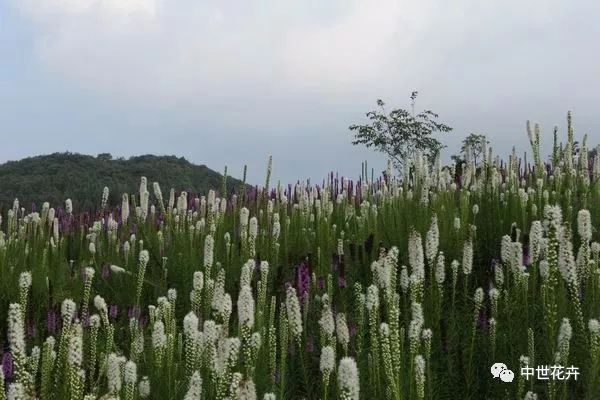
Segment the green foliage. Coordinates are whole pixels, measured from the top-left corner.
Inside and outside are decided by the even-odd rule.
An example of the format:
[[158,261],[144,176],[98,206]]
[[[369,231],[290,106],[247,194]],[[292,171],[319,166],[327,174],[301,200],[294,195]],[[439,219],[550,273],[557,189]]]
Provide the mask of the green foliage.
[[377,100],[378,110],[370,111],[365,114],[370,122],[363,125],[354,124],[348,128],[355,133],[353,145],[364,145],[369,148],[373,147],[378,151],[387,155],[399,170],[403,167],[407,159],[418,150],[431,158],[435,158],[443,147],[440,141],[433,136],[436,133],[443,133],[450,132],[452,128],[437,121],[439,115],[429,110],[425,110],[415,115],[414,110],[414,101],[418,93],[414,91],[411,97],[413,104],[413,113],[403,109],[394,109],[388,115],[385,109],[385,104],[381,99]]
[[486,151],[487,144],[490,144],[485,135],[472,133],[462,140],[461,154],[467,159],[473,159],[476,165],[480,161],[482,156],[485,156],[484,152]]

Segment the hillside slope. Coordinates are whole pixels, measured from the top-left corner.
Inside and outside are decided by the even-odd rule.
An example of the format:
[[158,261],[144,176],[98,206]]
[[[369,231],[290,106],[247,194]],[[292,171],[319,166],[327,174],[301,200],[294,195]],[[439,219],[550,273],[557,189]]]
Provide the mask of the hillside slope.
[[[221,191],[223,184],[223,175],[203,165],[192,164],[183,157],[146,155],[115,159],[109,154],[100,154],[96,157],[74,153],[54,153],[54,154],[31,157],[16,161],[10,161],[0,165],[0,211],[12,206],[14,199],[18,198],[21,205],[29,209],[34,202],[39,208],[43,202],[48,201],[54,207],[63,205],[66,198],[71,198],[75,210],[87,210],[99,207],[103,188],[107,186],[110,190],[109,204],[119,204],[122,193],[138,193],[141,175],[148,178],[148,188],[152,192],[152,182],[156,181],[160,183],[164,196],[168,198],[168,192],[172,186],[177,192],[184,190],[194,193],[204,194],[210,189]],[[229,193],[241,187],[241,181],[227,177],[227,189]]]

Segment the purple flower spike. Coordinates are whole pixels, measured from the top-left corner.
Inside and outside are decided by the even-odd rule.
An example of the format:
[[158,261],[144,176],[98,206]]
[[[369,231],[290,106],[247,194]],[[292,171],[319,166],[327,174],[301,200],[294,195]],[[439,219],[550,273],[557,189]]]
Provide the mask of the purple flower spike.
[[317,286],[319,290],[324,290],[325,288],[325,278],[323,277],[319,277],[317,282]]
[[118,306],[116,305],[111,305],[109,311],[109,315],[114,319],[116,319],[118,315]]
[[303,304],[306,296],[310,288],[310,273],[309,268],[307,264],[304,262],[297,266],[297,290],[300,297],[301,304]]
[[312,336],[308,338],[306,345],[306,352],[311,353],[314,351],[314,342]]
[[47,313],[47,330],[50,335],[54,335],[56,332],[57,323],[56,314],[54,310],[55,309],[50,308]]
[[7,352],[3,354],[2,365],[4,376],[6,380],[12,380],[13,376],[13,360],[12,356],[10,352]]
[[36,330],[33,321],[29,321],[28,325],[27,326],[27,335],[29,339],[32,339],[36,337]]
[[349,326],[349,333],[351,338],[353,338],[357,333],[357,327],[356,325],[351,323]]
[[101,276],[102,278],[106,280],[110,275],[110,267],[108,264],[104,264],[102,269]]
[[129,308],[128,313],[128,317],[131,318],[139,318],[140,314],[140,310],[138,306],[133,306]]

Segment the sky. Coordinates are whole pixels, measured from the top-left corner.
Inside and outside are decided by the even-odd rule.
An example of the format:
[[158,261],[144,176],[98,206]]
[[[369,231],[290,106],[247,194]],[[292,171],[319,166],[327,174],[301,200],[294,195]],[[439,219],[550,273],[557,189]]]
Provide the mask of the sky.
[[470,133],[486,133],[495,152],[506,156],[514,145],[521,151],[529,151],[525,127],[526,120],[541,123],[543,147],[550,149],[554,124],[564,134],[568,109],[573,112],[577,137],[589,134],[591,144],[600,143],[600,54],[597,43],[600,33],[600,2],[589,0],[418,1],[392,0],[219,0],[0,0],[0,162],[64,150],[94,155],[105,152],[124,157],[148,153],[176,155],[220,171],[227,165],[230,175],[239,177],[246,163],[250,183],[263,183],[268,156],[273,154],[273,179],[286,183],[310,177],[319,182],[330,170],[349,177],[358,177],[363,159],[377,172],[385,169],[385,155],[351,145],[350,124],[366,122],[365,115],[380,97],[392,108],[410,108],[410,92],[418,90],[416,109],[431,109],[440,115],[440,120],[455,129],[440,139],[447,145],[446,157],[459,151],[461,140]]

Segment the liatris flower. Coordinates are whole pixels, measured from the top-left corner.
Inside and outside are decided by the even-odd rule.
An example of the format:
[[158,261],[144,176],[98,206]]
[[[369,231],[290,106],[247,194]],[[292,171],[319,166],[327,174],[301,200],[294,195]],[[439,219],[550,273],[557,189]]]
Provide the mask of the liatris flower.
[[[325,382],[326,379],[328,383],[329,374],[333,371],[335,365],[335,358],[334,349],[330,346],[324,346],[321,351],[319,368],[323,376]],[[328,385],[324,384],[325,388]]]
[[139,264],[137,280],[136,300],[136,304],[139,305],[139,300],[141,296],[144,279],[146,267],[149,261],[149,252],[146,250],[141,250],[139,254]]
[[241,343],[239,338],[227,338],[219,342],[219,349],[215,364],[216,371],[219,381],[217,391],[217,398],[222,398],[228,387],[227,387],[231,380],[231,372],[238,359]]
[[561,230],[559,246],[558,263],[560,272],[563,278],[567,283],[576,284],[577,282],[577,275],[576,266],[573,254],[571,238],[571,233],[569,227],[566,226]]
[[410,342],[411,354],[415,354],[418,350],[420,342],[420,337],[422,329],[424,323],[423,312],[422,307],[420,303],[412,303],[411,306],[412,318],[409,325],[408,337]]
[[480,287],[476,289],[474,297],[474,301],[476,309],[480,309],[483,302],[484,296],[484,292],[482,288]]
[[100,295],[96,295],[94,299],[94,304],[95,308],[99,311],[104,323],[108,325],[109,321],[108,320],[108,308],[105,300]]
[[167,298],[173,307],[175,306],[175,304],[177,297],[177,290],[173,288],[169,288],[167,292]]
[[533,366],[534,363],[535,357],[535,343],[534,332],[532,328],[528,328],[528,353],[530,362]]
[[152,342],[154,350],[155,356],[155,362],[157,367],[160,368],[162,365],[163,356],[167,346],[167,337],[165,333],[165,327],[164,323],[160,320],[159,320],[154,323],[152,335]]
[[[592,242],[591,247],[592,254],[596,257],[598,257],[600,254],[600,243],[598,242]],[[599,158],[600,160],[600,155]]]
[[309,268],[307,264],[304,262],[297,266],[297,288],[300,298],[300,300],[303,304],[309,291],[310,287],[310,273]]
[[202,393],[202,379],[198,370],[192,376],[189,383],[188,389],[184,398],[184,400],[200,400]]
[[1,400],[5,400],[6,398],[5,393],[6,395],[5,384],[5,377],[3,372],[1,368],[0,371],[0,398]]
[[299,344],[301,340],[301,336],[303,329],[302,324],[302,320],[299,301],[294,288],[290,286],[287,288],[286,295],[286,308],[287,316],[291,334]]
[[590,347],[592,356],[594,360],[597,360],[600,355],[600,324],[597,319],[590,319],[588,323],[588,328],[590,336]]
[[236,396],[235,398],[239,400],[257,400],[255,384],[252,379],[247,379],[242,381],[241,381],[237,388],[235,392]]
[[203,289],[204,283],[204,274],[200,271],[195,271],[193,277],[193,289],[199,292]]
[[9,385],[7,395],[7,400],[19,400],[26,399],[28,398],[26,389],[21,382],[14,382]]
[[70,335],[70,339],[68,357],[68,363],[77,370],[82,366],[83,360],[83,334],[81,324],[75,323],[72,329],[72,334]]
[[108,389],[110,394],[116,395],[120,392],[122,384],[121,369],[119,357],[114,353],[110,353],[108,357],[107,364],[107,373],[106,371]]
[[122,195],[121,214],[121,221],[123,225],[127,225],[128,220],[130,215],[129,200],[129,196],[126,192]]
[[[250,286],[251,286],[252,277],[255,266],[255,260],[251,259],[249,259],[242,267],[240,275],[240,287],[245,285]],[[219,286],[221,283],[220,275],[217,279],[219,280]]]
[[22,314],[24,320],[27,310],[27,301],[29,292],[32,282],[32,277],[30,272],[26,271],[21,273],[19,279],[19,283],[20,303]]
[[50,335],[52,335],[56,333],[57,326],[57,322],[56,313],[53,308],[49,308],[47,312],[47,330]]
[[423,329],[421,336],[422,336],[424,351],[425,349],[425,355],[426,361],[429,361],[431,352],[431,345],[433,334],[432,330],[427,328],[428,329]]
[[138,390],[139,396],[143,399],[148,398],[150,395],[150,384],[149,380],[147,376],[144,376],[140,381],[138,386]]
[[438,252],[439,242],[439,231],[437,217],[434,213],[431,219],[431,223],[429,231],[427,232],[425,245],[426,253],[426,257],[429,263],[432,265]]
[[539,270],[540,276],[544,282],[548,279],[550,273],[548,260],[541,260],[539,264]]
[[6,352],[3,354],[2,361],[2,369],[3,377],[7,379],[7,380],[11,380],[13,379],[14,369],[14,364],[12,355],[10,352]]
[[371,270],[373,274],[374,281],[377,283],[378,287],[385,291],[390,285],[391,271],[386,262],[380,261],[374,261],[371,265]]
[[274,240],[274,241],[278,241],[281,231],[281,225],[279,219],[279,214],[274,212],[273,217],[273,221],[272,236]]
[[101,213],[104,211],[107,205],[109,196],[109,188],[105,186],[103,189],[101,200]]
[[442,288],[446,276],[445,273],[445,258],[444,253],[440,251],[437,258],[437,262],[435,272],[435,279],[439,287]]
[[91,292],[91,287],[93,278],[95,274],[95,269],[91,267],[87,267],[83,270],[84,278],[84,290],[82,308],[82,317],[87,317],[88,313],[88,307],[89,299]]
[[367,310],[371,312],[372,311],[377,311],[377,310],[379,306],[379,292],[377,286],[373,285],[372,285],[367,288],[366,305]]
[[69,299],[65,299],[62,303],[61,308],[61,313],[63,321],[66,324],[70,324],[75,314],[76,306],[73,300]]
[[504,280],[504,274],[502,264],[498,263],[497,260],[493,260],[492,265],[493,270],[494,274],[494,280],[497,286],[501,288],[503,286]]
[[568,318],[563,318],[560,328],[558,337],[557,348],[560,355],[560,360],[565,366],[567,363],[569,354],[570,342],[572,335],[572,329]]
[[125,393],[124,400],[133,400],[134,396],[135,387],[137,380],[137,368],[136,363],[130,360],[125,363],[124,369],[123,380],[125,384]]
[[359,400],[359,375],[356,363],[354,359],[350,357],[345,357],[340,360],[337,373],[338,379],[338,386],[341,400]]
[[80,323],[76,322],[71,330],[67,361],[68,365],[69,389],[73,398],[81,398],[84,389],[85,375],[81,367],[83,363],[83,331]]
[[524,400],[537,400],[538,398],[537,394],[533,393],[535,392],[528,391],[525,395]]
[[246,326],[250,330],[254,327],[254,300],[251,287],[245,284],[240,290],[238,301],[238,318],[241,325]]
[[394,376],[395,371],[392,353],[392,347],[390,343],[390,326],[386,323],[380,323],[379,333],[381,346],[381,352],[383,363],[383,369],[389,389],[393,394],[394,398],[399,398],[398,389],[396,383],[395,374]]
[[[519,356],[519,369],[522,371],[530,365],[530,358],[524,355]],[[522,374],[520,374],[518,378],[517,387],[517,393],[521,394],[523,392],[525,384],[525,380]]]
[[463,272],[465,275],[469,275],[472,271],[473,261],[473,244],[471,239],[469,239],[465,241],[463,248],[463,263],[462,261]]
[[512,240],[510,236],[505,234],[502,238],[501,245],[501,260],[506,264],[508,264],[512,262]]
[[204,266],[206,273],[210,275],[210,270],[212,267],[214,260],[214,240],[212,235],[208,234],[205,239],[204,248]]
[[414,360],[415,374],[416,389],[417,399],[424,399],[425,379],[425,360],[420,354],[415,356]]
[[453,226],[456,231],[460,230],[461,225],[461,221],[459,217],[455,217],[454,220]]
[[561,225],[563,220],[562,215],[562,211],[561,207],[557,205],[553,206],[547,204],[544,208],[544,218],[549,221],[550,224],[558,231]]
[[110,276],[111,270],[110,265],[106,264],[104,264],[101,273],[101,277],[105,280],[107,280]]
[[538,261],[541,253],[543,234],[543,230],[542,225],[540,221],[533,221],[530,230],[529,239],[530,243],[531,255],[531,261],[534,263]]
[[21,273],[19,279],[19,287],[22,289],[28,289],[30,288],[32,283],[32,279],[31,272],[26,271]]
[[265,393],[263,399],[264,400],[276,400],[276,395],[273,393]]
[[578,232],[583,242],[589,242],[592,237],[592,229],[591,216],[589,210],[583,209],[579,210],[577,218],[578,226]]
[[409,252],[409,262],[412,269],[412,273],[415,277],[415,281],[422,282],[424,279],[425,275],[423,253],[423,249],[422,242],[420,234],[413,229],[410,234],[409,239],[409,244],[408,248]]
[[65,210],[67,214],[67,215],[71,215],[73,210],[72,202],[71,199],[67,199],[65,202]]
[[491,309],[491,314],[493,317],[497,316],[498,305],[498,301],[500,296],[500,292],[499,290],[495,288],[491,288],[488,293],[490,299]]
[[492,355],[496,354],[495,353],[496,343],[497,323],[496,321],[493,317],[489,319],[488,323],[489,327],[490,343],[491,343]]
[[196,338],[199,333],[198,330],[198,317],[192,311],[185,316],[183,320],[183,332],[184,336],[186,369],[189,372],[194,371],[197,361],[199,354],[197,354],[199,349],[196,346]]
[[400,287],[403,293],[407,293],[409,288],[410,283],[410,279],[408,274],[407,267],[403,265],[401,268],[400,277],[399,279],[400,283]]
[[346,320],[346,315],[343,313],[338,313],[336,316],[336,333],[338,341],[341,345],[344,350],[344,353],[347,353],[348,346],[350,341],[350,336]]
[[329,296],[326,294],[324,294],[321,299],[322,305],[322,309],[321,316],[318,322],[322,339],[322,345],[328,345],[333,344],[332,341],[333,335],[335,328],[335,323],[329,300]]

